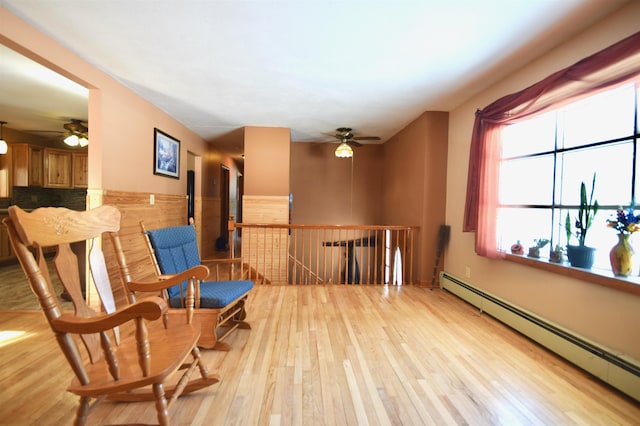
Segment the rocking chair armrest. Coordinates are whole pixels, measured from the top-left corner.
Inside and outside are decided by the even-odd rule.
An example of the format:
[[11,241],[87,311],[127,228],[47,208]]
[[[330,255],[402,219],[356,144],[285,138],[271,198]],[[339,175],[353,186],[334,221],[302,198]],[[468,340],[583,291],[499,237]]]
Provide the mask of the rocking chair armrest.
[[133,291],[150,292],[162,290],[172,287],[192,278],[196,278],[196,285],[199,285],[199,281],[205,279],[209,274],[209,269],[203,265],[197,265],[178,274],[164,274],[160,276],[160,281],[136,282],[134,281],[127,283],[128,288]]
[[159,297],[153,296],[127,306],[111,314],[108,314],[85,318],[79,317],[71,313],[66,313],[55,319],[50,321],[56,332],[65,332],[79,334],[88,334],[102,332],[123,324],[133,319],[140,318],[151,320],[156,320],[169,310],[165,301]]

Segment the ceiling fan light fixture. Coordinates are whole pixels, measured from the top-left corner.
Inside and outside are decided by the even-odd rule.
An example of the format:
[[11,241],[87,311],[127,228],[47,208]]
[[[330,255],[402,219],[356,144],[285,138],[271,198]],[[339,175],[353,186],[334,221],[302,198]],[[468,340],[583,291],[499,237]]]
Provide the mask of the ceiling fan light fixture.
[[71,119],[70,123],[65,123],[63,126],[68,132],[64,140],[67,145],[74,147],[80,146],[81,147],[86,147],[89,143],[88,136],[87,138],[88,127],[81,122],[83,121],[76,119]]
[[65,145],[66,144],[73,147],[78,146],[80,142],[80,140],[77,135],[73,134],[72,134],[64,138]]
[[0,155],[5,155],[8,151],[8,145],[6,141],[4,140],[3,135],[3,127],[6,122],[4,121],[0,121]]
[[353,151],[351,147],[345,142],[343,142],[336,148],[335,152],[335,156],[339,158],[349,158],[353,156]]

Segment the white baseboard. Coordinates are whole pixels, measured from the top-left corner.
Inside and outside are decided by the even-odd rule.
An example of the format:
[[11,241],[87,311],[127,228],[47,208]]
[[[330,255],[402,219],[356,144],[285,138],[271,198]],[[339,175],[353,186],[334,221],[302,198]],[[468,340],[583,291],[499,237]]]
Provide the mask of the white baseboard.
[[506,301],[477,288],[471,284],[446,272],[440,272],[440,287],[452,293],[505,324],[525,335],[562,357],[640,402],[640,365],[637,361],[624,358],[613,351],[590,341]]

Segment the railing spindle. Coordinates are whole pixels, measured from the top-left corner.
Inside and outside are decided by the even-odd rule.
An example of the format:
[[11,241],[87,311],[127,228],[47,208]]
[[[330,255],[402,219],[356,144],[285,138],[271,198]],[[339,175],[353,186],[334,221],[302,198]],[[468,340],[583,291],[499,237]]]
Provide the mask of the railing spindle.
[[[361,284],[365,285],[396,284],[397,272],[401,272],[402,278],[397,284],[414,284],[415,255],[416,233],[420,228],[413,226],[320,225],[262,224],[250,224],[234,223],[233,229],[248,228],[240,235],[242,260],[249,265],[250,278],[262,283],[287,284]],[[402,268],[395,261],[396,251],[399,251],[402,262]]]

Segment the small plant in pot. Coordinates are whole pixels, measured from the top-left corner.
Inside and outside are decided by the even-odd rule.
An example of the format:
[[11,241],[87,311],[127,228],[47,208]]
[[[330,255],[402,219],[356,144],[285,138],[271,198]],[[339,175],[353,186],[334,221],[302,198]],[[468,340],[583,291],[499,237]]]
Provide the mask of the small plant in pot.
[[540,249],[547,245],[549,242],[549,240],[544,238],[540,238],[542,239],[534,239],[534,246],[529,247],[528,256],[531,257],[536,258],[540,258]]
[[[568,211],[565,222],[565,228],[567,236],[567,256],[571,266],[590,269],[593,265],[595,248],[586,246],[585,244],[587,233],[593,222],[593,220],[598,211],[599,207],[597,200],[594,200],[594,195],[596,176],[594,172],[590,193],[588,197],[585,183],[581,182],[580,197],[580,203],[578,211],[578,215],[573,222]],[[573,234],[578,239],[578,245],[571,245],[570,241]]]
[[549,261],[553,263],[563,263],[564,259],[564,251],[565,251],[564,247],[558,244],[554,248],[550,253]]

